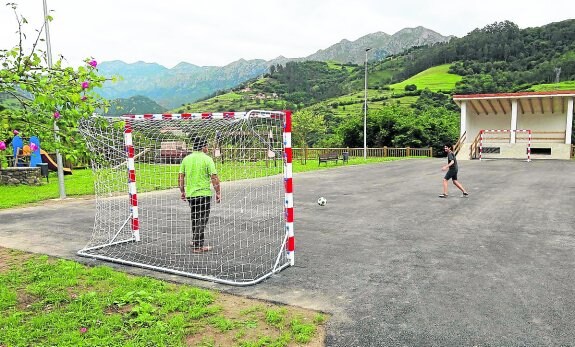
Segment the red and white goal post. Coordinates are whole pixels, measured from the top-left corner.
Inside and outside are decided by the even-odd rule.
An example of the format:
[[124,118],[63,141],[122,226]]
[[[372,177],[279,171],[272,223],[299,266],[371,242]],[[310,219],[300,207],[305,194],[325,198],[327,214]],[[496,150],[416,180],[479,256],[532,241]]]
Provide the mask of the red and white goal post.
[[[84,256],[238,286],[254,284],[294,264],[295,252],[291,133],[291,111],[271,111],[253,110],[248,112],[126,115],[122,117],[93,117],[80,120],[79,129],[93,155],[92,166],[95,178],[96,216],[91,240],[78,254]],[[212,199],[204,232],[205,246],[210,246],[211,250],[199,254],[192,249],[197,234],[192,229],[196,222],[187,202],[181,200],[178,184],[179,162],[192,151],[197,138],[207,141],[209,154],[213,157],[221,184],[222,201],[218,204]]]
[[508,134],[521,132],[523,133],[527,133],[528,136],[527,141],[527,147],[526,151],[527,157],[527,162],[531,162],[531,149],[532,131],[529,129],[517,129],[513,130],[507,129],[480,129],[479,150],[479,160],[483,160],[483,151],[486,138],[485,135],[487,134],[508,133]]

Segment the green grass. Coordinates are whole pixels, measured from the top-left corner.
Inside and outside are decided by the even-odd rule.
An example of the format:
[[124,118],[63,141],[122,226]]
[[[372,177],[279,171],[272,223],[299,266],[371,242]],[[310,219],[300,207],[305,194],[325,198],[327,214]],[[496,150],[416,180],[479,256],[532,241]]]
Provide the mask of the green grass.
[[[0,200],[0,209],[19,206],[46,200],[59,198],[58,181],[57,175],[54,171],[49,174],[49,183],[38,186],[29,186],[25,185],[11,186],[6,186],[0,185],[0,196],[3,196]],[[92,170],[83,170],[74,170],[72,175],[64,176],[65,186],[67,195],[72,197],[77,196],[94,195],[94,187],[92,175]],[[44,178],[43,182],[46,182]]]
[[[335,98],[329,99],[311,107],[312,110],[319,106],[328,106],[334,115],[338,116],[357,115],[363,115],[364,103],[364,92],[359,92]],[[392,91],[378,90],[368,89],[368,102],[369,112],[377,111],[393,105],[408,107],[417,100],[418,96],[404,96],[396,98],[392,97],[393,93]],[[375,99],[382,98],[387,97],[385,100],[373,101]],[[335,107],[331,106],[333,105],[338,105]]]
[[[0,209],[16,207],[51,199],[59,199],[59,187],[56,173],[51,172],[49,176],[49,183],[38,186],[19,185],[15,186],[0,186]],[[138,192],[144,192],[167,189],[176,187],[179,165],[162,165],[138,164]],[[277,167],[270,161],[268,169],[265,162],[249,163],[245,165],[234,163],[223,165],[217,164],[220,178],[223,182],[242,179],[262,177],[268,175],[278,174],[282,172],[282,161],[276,160]],[[74,170],[72,175],[64,176],[66,195],[70,197],[87,196],[94,196],[94,178],[91,170],[86,169],[82,170]],[[306,165],[300,160],[293,159],[293,173],[318,170],[323,170],[335,167],[335,165],[327,165],[317,166],[317,159],[308,159]],[[348,165],[356,165],[397,160],[402,158],[368,158],[366,162],[362,158],[350,157]],[[105,179],[109,181],[115,180],[119,182],[117,191],[121,191],[126,188],[124,178],[118,176],[123,172],[116,172]],[[157,180],[160,170],[163,177],[173,177],[173,180]],[[102,171],[100,175],[106,175],[106,171]]]
[[213,291],[170,283],[146,277],[131,276],[105,266],[87,267],[76,262],[0,248],[0,346],[248,346],[298,346],[312,342],[318,345],[324,338],[319,331],[326,321],[325,315],[313,311],[265,303],[245,298],[240,299]]
[[415,84],[419,90],[427,88],[432,91],[448,91],[454,89],[456,83],[462,79],[462,76],[448,73],[450,64],[445,64],[430,68],[421,72],[402,82],[390,85],[391,89],[397,92],[403,92],[406,85]]
[[541,84],[532,86],[529,90],[538,92],[541,91],[546,91],[567,90],[575,90],[575,81],[564,81],[564,82],[548,84]]

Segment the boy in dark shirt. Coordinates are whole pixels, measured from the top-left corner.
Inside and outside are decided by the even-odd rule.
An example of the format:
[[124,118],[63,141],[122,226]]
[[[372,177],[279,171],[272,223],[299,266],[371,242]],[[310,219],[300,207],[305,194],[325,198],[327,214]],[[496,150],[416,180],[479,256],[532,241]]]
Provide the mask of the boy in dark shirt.
[[443,194],[439,195],[440,198],[448,198],[448,182],[451,178],[453,183],[463,193],[463,197],[467,197],[469,195],[461,184],[457,180],[458,167],[457,162],[455,155],[452,150],[452,145],[447,143],[444,147],[444,150],[447,154],[448,164],[442,167],[442,171],[447,171],[444,177],[443,182]]

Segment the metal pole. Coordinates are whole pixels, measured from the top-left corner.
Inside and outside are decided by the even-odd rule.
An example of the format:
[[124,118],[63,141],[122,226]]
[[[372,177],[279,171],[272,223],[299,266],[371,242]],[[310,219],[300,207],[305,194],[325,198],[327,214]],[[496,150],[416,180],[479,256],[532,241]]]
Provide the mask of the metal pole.
[[365,51],[365,78],[364,99],[364,127],[363,131],[364,149],[364,160],[368,159],[367,158],[367,63],[368,65],[367,52],[372,49],[370,48],[366,48]]
[[[46,52],[47,56],[47,60],[49,69],[52,69],[51,42],[50,41],[49,27],[48,14],[46,0],[43,0],[44,19],[46,38],[46,42],[47,48]],[[58,182],[60,198],[65,200],[66,196],[64,180],[62,157],[57,148],[56,149],[56,158],[57,164]],[[54,119],[53,127],[55,140],[57,143],[60,142],[59,134],[59,128],[57,124],[57,119]]]

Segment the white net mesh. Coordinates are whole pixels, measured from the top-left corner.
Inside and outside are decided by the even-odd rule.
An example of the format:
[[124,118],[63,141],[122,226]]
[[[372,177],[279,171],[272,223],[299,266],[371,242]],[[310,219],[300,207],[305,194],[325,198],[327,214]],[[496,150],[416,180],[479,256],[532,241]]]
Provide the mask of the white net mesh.
[[[79,128],[94,156],[92,163],[95,178],[96,212],[93,235],[87,246],[78,253],[82,255],[230,284],[242,285],[256,283],[290,264],[285,248],[286,228],[284,208],[284,177],[283,118],[281,112],[269,113],[246,113],[236,113],[232,116],[220,117],[216,114],[192,115],[191,119],[135,119],[95,117],[81,120]],[[178,183],[180,164],[184,157],[193,152],[193,143],[198,137],[207,141],[208,155],[212,157],[221,183],[222,201],[218,203],[211,197],[209,212],[209,217],[205,224],[198,220],[199,214],[192,212],[191,205],[181,199]],[[133,234],[132,205],[136,206],[140,241]],[[124,129],[127,122],[131,130],[132,154],[128,154]],[[202,246],[212,248],[208,251],[194,244],[203,226]],[[129,156],[133,157],[134,178],[129,175]],[[134,186],[129,187],[129,181],[135,181]],[[128,194],[133,188],[138,194]]]

